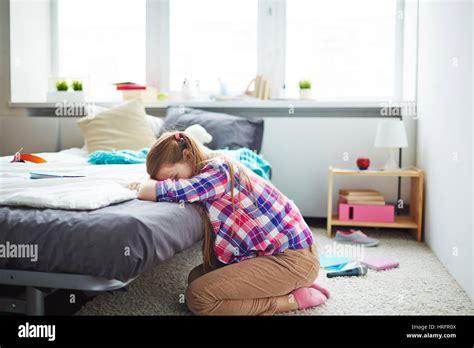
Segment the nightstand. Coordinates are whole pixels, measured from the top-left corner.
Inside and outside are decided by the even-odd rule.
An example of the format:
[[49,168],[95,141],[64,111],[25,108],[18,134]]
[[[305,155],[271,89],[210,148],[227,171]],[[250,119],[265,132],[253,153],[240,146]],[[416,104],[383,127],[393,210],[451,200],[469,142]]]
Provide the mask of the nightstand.
[[[341,169],[329,167],[328,176],[328,202],[327,225],[327,234],[331,238],[333,226],[370,227],[390,228],[403,229],[409,229],[418,242],[422,240],[423,195],[424,185],[424,176],[423,171],[415,167],[410,167],[398,170],[391,171],[373,170],[361,170]],[[343,221],[339,220],[337,214],[333,214],[332,210],[333,198],[333,186],[334,178],[339,175],[390,177],[407,177],[411,178],[410,198],[410,211],[408,215],[395,216],[395,221],[391,223],[353,221]]]

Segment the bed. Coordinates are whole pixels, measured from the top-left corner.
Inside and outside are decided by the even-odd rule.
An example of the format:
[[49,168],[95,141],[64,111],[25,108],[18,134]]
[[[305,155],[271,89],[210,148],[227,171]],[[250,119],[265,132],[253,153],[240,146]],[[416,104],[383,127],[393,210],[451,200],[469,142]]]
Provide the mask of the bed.
[[[147,177],[144,164],[93,165],[86,162],[90,151],[120,149],[140,150],[151,145],[163,131],[185,130],[199,124],[212,140],[208,145],[210,151],[232,151],[227,153],[260,175],[271,178],[271,165],[256,155],[261,151],[264,125],[263,119],[247,118],[195,109],[170,107],[164,120],[147,115],[143,103],[136,99],[108,109],[100,110],[76,121],[89,151],[73,148],[53,153],[39,153],[48,163],[10,163],[12,156],[0,158],[0,285],[24,287],[22,298],[0,298],[0,311],[44,315],[44,297],[55,289],[70,289],[88,291],[107,291],[124,287],[145,271],[189,247],[202,238],[203,225],[195,204],[156,203],[136,200],[136,192],[126,189],[127,184]],[[46,171],[59,173],[68,177],[31,180],[31,172]],[[1,255],[12,246],[22,249],[25,255]]]
[[[25,190],[19,190],[30,199],[30,207],[23,206],[22,201],[25,197],[12,197],[18,201],[18,206],[0,205],[0,244],[4,253],[8,246],[37,246],[36,261],[32,251],[27,257],[0,257],[0,284],[26,287],[24,297],[20,299],[0,298],[0,311],[41,315],[44,311],[44,296],[53,289],[72,289],[90,291],[102,291],[118,289],[127,285],[145,271],[189,247],[202,238],[202,223],[194,204],[181,205],[163,202],[158,203],[142,201],[133,198],[128,191],[124,191],[118,202],[96,209],[75,209],[73,196],[66,209],[58,209],[51,200],[51,207],[35,207]],[[59,170],[66,167],[70,170],[88,173],[86,178],[48,179],[34,180],[38,185],[68,182],[79,185],[94,178],[96,185],[115,183],[124,187],[126,183],[146,176],[144,164],[94,166],[86,163],[87,151],[76,148],[54,153],[38,154],[48,160],[47,167]],[[23,163],[9,164],[11,156],[0,158],[0,188],[11,187],[18,183],[18,188],[29,179],[24,177],[26,171],[43,166]],[[44,205],[40,196],[36,201]],[[67,189],[64,193],[65,200],[68,194]],[[101,187],[97,186],[98,197]]]

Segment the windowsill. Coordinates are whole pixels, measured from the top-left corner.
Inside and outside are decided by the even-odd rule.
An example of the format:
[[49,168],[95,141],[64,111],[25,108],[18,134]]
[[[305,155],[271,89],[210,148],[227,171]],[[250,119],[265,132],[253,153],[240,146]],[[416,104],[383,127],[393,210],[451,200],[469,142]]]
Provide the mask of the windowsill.
[[[365,109],[379,109],[383,107],[397,107],[401,104],[411,103],[406,101],[402,102],[388,101],[390,100],[380,101],[360,101],[338,100],[296,100],[278,100],[234,101],[167,101],[145,102],[144,104],[147,109],[164,109],[170,106],[179,106],[201,108],[241,108],[258,109],[262,108],[277,109],[295,107],[293,108],[314,109],[356,109],[360,108]],[[9,102],[10,108],[25,108],[29,109],[40,108],[55,108],[58,103],[50,102]],[[121,103],[120,101],[108,102],[107,101],[101,102],[86,102],[86,104],[95,104],[100,106],[109,107],[115,106]]]

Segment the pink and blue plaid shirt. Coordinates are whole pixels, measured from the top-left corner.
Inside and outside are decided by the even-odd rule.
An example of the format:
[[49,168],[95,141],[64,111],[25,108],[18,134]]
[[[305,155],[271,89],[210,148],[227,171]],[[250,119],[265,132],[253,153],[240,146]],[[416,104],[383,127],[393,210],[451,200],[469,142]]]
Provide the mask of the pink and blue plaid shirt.
[[296,205],[271,184],[251,171],[246,172],[252,184],[253,192],[249,193],[245,186],[239,184],[239,169],[235,169],[234,205],[236,209],[233,213],[230,188],[230,174],[228,166],[222,158],[215,158],[203,167],[201,173],[189,179],[170,179],[156,182],[156,200],[172,202],[193,202],[200,201],[204,203],[208,211],[210,220],[215,234],[214,251],[217,259],[226,264],[237,262],[260,255],[269,255],[283,252],[287,249],[303,249],[313,244],[313,239],[311,231]]

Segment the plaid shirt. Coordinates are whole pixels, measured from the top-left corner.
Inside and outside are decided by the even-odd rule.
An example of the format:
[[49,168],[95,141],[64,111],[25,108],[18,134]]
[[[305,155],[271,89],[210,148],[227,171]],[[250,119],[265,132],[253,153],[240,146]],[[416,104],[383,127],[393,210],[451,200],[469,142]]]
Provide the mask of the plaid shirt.
[[313,244],[312,233],[295,204],[285,196],[270,183],[249,170],[246,172],[252,184],[253,192],[248,192],[244,185],[239,185],[239,169],[235,169],[235,182],[234,195],[235,209],[233,213],[230,189],[230,174],[228,166],[222,158],[215,158],[202,169],[201,173],[189,179],[170,179],[156,182],[156,201],[181,202],[193,202],[200,201],[204,203],[208,211],[210,220],[215,234],[214,251],[217,258],[222,262],[226,264],[237,262],[260,255],[269,255],[283,252],[287,249],[303,249]]

